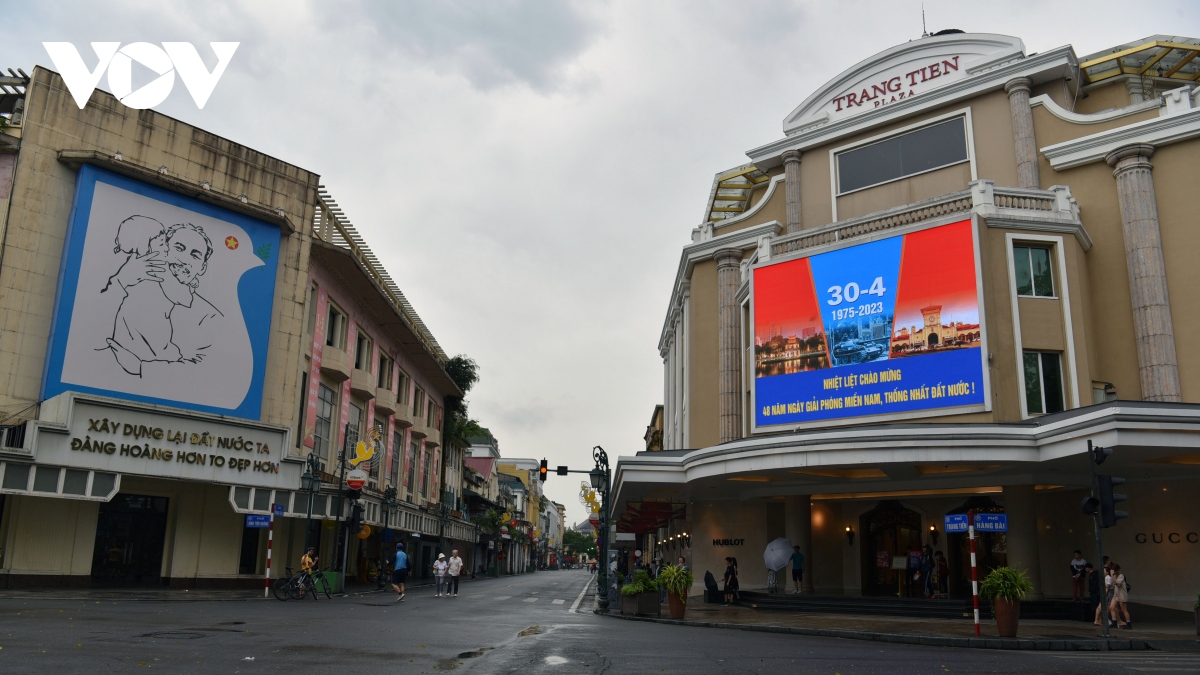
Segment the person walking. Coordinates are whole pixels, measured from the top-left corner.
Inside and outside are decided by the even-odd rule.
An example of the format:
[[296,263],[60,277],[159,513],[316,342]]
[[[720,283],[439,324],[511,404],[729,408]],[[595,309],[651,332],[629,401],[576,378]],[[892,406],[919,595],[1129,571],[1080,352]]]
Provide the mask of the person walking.
[[927,598],[934,598],[934,586],[933,582],[936,565],[932,547],[926,543],[922,550],[920,565],[920,569],[922,576],[922,597]]
[[684,555],[677,558],[677,565],[685,569],[689,569],[686,564]]
[[935,554],[937,569],[937,586],[938,592],[943,598],[948,594],[948,588],[949,568],[948,561],[943,552],[939,550]]
[[445,555],[439,552],[437,560],[433,564],[433,570],[435,577],[436,593],[435,597],[443,597],[443,593],[446,579],[445,577],[448,566]]
[[800,594],[803,580],[805,556],[801,551],[799,545],[793,546],[793,553],[790,558],[791,562],[791,576],[794,587],[793,594]]
[[[1102,601],[1105,606],[1110,606],[1114,595],[1113,580],[1112,563],[1106,560],[1103,571],[1104,585],[1104,597]],[[1101,607],[1098,603],[1095,612],[1095,625],[1101,625]],[[1111,613],[1110,620],[1112,620]]]
[[[656,557],[653,561],[650,570],[650,576],[657,583],[660,576],[664,568],[663,560],[662,557]],[[665,586],[659,585],[660,604],[666,603],[667,599],[667,591]]]
[[1072,598],[1074,602],[1085,602],[1085,578],[1084,571],[1088,564],[1084,558],[1080,550],[1075,550],[1073,554],[1074,556],[1070,563],[1072,578]]
[[391,582],[392,588],[397,592],[397,596],[393,602],[400,602],[404,601],[405,595],[405,587],[408,571],[408,560],[403,543],[397,543],[392,575]]
[[1112,565],[1113,583],[1113,594],[1109,606],[1110,625],[1126,629],[1132,629],[1132,621],[1127,607],[1129,587],[1125,576],[1121,571],[1121,566],[1115,561]]
[[456,597],[458,593],[459,579],[464,564],[462,560],[459,556],[457,550],[452,550],[451,555],[447,562],[447,591],[451,596]]

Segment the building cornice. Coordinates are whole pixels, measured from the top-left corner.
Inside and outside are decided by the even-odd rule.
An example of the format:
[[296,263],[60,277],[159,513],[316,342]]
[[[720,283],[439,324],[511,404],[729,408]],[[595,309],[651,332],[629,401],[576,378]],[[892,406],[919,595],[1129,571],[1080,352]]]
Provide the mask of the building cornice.
[[1043,94],[1030,98],[1030,108],[1042,106],[1052,115],[1062,120],[1077,124],[1097,124],[1138,114],[1163,107],[1163,100],[1158,98],[1133,104],[1125,107],[1089,114],[1076,113],[1063,108],[1048,95]]
[[1186,89],[1166,93],[1166,108],[1160,112],[1162,116],[1041,148],[1041,152],[1055,170],[1062,170],[1105,160],[1106,156],[1121,147],[1134,144],[1145,144],[1158,147],[1200,136],[1200,106],[1192,106],[1193,94]]
[[[1063,46],[1049,51],[996,65],[987,63],[986,68],[972,73],[968,78],[951,83],[933,91],[853,116],[818,126],[812,126],[773,142],[747,151],[747,156],[762,170],[781,164],[780,156],[787,150],[806,150],[886,124],[1002,88],[1006,82],[1016,77],[1029,77],[1036,83],[1073,73],[1078,64],[1072,46]],[[1059,68],[1061,73],[1052,73]]]
[[757,471],[852,464],[871,466],[923,462],[1043,462],[1085,453],[1088,439],[1104,446],[1173,446],[1189,450],[1200,448],[1200,405],[1120,401],[1073,410],[1020,423],[983,423],[878,424],[752,437],[680,454],[647,453],[618,459],[614,483],[618,497],[625,482],[660,482],[682,484],[702,478]]

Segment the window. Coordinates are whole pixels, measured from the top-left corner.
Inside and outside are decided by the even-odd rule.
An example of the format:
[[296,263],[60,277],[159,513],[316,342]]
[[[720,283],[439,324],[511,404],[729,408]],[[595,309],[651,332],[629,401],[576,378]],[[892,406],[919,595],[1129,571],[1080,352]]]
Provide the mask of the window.
[[[307,421],[306,419],[308,391],[308,380],[309,374],[306,372],[302,372],[300,387],[298,419],[298,430],[303,430]],[[305,434],[303,433],[296,433],[296,448],[301,447]]]
[[840,153],[836,157],[839,194],[843,194],[969,160],[966,140],[965,117],[952,119]]
[[432,486],[432,458],[434,453],[432,448],[426,448],[423,460],[423,479],[421,487],[421,495],[427,497],[430,495]]
[[357,334],[354,361],[354,368],[359,370],[370,371],[372,356],[372,350],[373,342],[367,335],[360,330]]
[[239,574],[246,575],[255,574],[257,570],[257,563],[261,528],[252,528],[244,526],[240,549],[239,566]]
[[402,433],[394,430],[393,435],[392,447],[393,451],[390,475],[394,485],[400,488],[401,482],[401,459],[404,453],[404,437]]
[[399,371],[398,386],[399,384],[397,399],[398,404],[405,405],[409,405],[410,399],[411,379],[406,372],[401,369]]
[[318,295],[318,289],[314,285],[310,290],[307,324],[307,330],[308,334],[312,334],[315,329],[317,315]]
[[406,484],[411,491],[416,491],[415,476],[416,465],[419,458],[419,445],[416,439],[410,439],[408,455],[408,475],[406,480]]
[[426,425],[432,428],[435,428],[435,420],[437,417],[437,404],[431,400],[427,406],[426,421]]
[[320,383],[318,394],[316,423],[313,434],[314,442],[314,452],[322,461],[321,470],[325,470],[324,460],[330,459],[329,449],[332,442],[333,421],[336,407],[336,399],[334,391]]
[[1027,410],[1028,414],[1050,414],[1064,411],[1063,381],[1059,353],[1046,352],[1025,351],[1023,355]]
[[424,392],[421,388],[417,387],[415,393],[413,401],[413,416],[418,419],[423,417],[425,408],[425,396]]
[[392,390],[393,378],[393,360],[381,352],[378,371],[377,386],[381,389]]
[[1041,297],[1055,297],[1050,258],[1050,249],[1045,247],[1019,246],[1014,246],[1013,251],[1017,292],[1018,296]]
[[[360,438],[363,430],[364,410],[355,403],[350,403],[349,410],[345,443],[345,448],[354,448]],[[348,454],[353,452],[352,450]]]
[[347,322],[345,314],[330,303],[328,309],[326,331],[326,346],[334,347],[339,349],[344,347],[345,337]]
[[[370,462],[369,475],[372,484],[377,486],[382,473],[381,468],[386,458],[385,454],[381,453],[371,458]],[[374,425],[381,435],[380,437],[382,440],[384,431],[382,425],[378,423]],[[364,442],[369,442],[365,438]]]

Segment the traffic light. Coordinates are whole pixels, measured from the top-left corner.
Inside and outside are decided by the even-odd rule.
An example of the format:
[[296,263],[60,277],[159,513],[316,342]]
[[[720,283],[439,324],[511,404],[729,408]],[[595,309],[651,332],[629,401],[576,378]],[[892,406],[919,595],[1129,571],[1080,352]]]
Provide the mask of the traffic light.
[[362,489],[351,489],[347,488],[343,493],[346,498],[350,500],[357,500],[361,498],[362,493]]
[[1125,511],[1115,510],[1115,503],[1127,500],[1126,495],[1113,492],[1113,487],[1123,484],[1127,481],[1123,478],[1102,475],[1097,477],[1099,482],[1099,498],[1101,522],[1101,527],[1111,527],[1115,525],[1117,520],[1129,517],[1129,513]]
[[1085,515],[1092,516],[1096,515],[1099,511],[1100,507],[1100,499],[1094,496],[1087,496],[1082,499],[1081,506],[1082,510]]
[[539,470],[539,481],[545,482],[547,478],[548,472],[548,464],[546,459],[542,459],[540,463]]
[[564,466],[560,465],[561,466],[557,466],[556,471],[557,475],[564,476],[568,475],[569,470],[568,466]]
[[1096,446],[1091,448],[1092,456],[1092,460],[1097,466],[1103,463],[1109,456],[1113,454],[1113,448]]
[[359,532],[362,528],[362,519],[364,510],[362,506],[356,503],[352,505],[350,516],[347,520],[347,527],[352,534]]

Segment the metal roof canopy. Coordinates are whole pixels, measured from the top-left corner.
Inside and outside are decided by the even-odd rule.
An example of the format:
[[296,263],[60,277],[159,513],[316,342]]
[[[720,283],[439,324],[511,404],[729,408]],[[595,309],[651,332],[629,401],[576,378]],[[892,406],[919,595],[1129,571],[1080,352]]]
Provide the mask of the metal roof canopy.
[[1187,82],[1200,81],[1200,61],[1195,60],[1200,53],[1200,42],[1190,38],[1166,36],[1154,36],[1145,41],[1114,47],[1110,52],[1088,55],[1079,66],[1088,84],[1092,84],[1124,75],[1135,75]]

